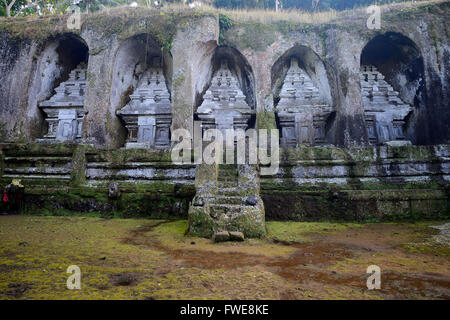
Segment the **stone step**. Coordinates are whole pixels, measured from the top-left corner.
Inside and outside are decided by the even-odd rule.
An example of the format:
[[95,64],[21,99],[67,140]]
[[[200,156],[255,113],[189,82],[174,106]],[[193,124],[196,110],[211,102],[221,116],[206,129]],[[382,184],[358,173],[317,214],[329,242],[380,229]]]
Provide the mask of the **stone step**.
[[231,181],[236,182],[238,181],[237,177],[227,176],[219,176],[218,179],[218,181]]
[[233,176],[237,177],[238,175],[237,165],[219,165],[218,174],[218,176]]
[[236,170],[237,172],[237,165],[235,164],[219,164],[219,170]]
[[215,213],[218,214],[224,213],[225,214],[239,213],[246,207],[245,205],[229,204],[212,204],[211,206],[210,204],[211,212],[214,216]]
[[236,187],[223,187],[223,188],[219,186],[219,190],[218,191],[217,196],[223,196],[227,197],[234,196],[241,197],[242,195],[242,190]]
[[221,198],[234,199],[242,199],[243,197],[238,195],[232,196],[231,196],[218,195],[214,196],[214,198],[221,199]]
[[228,192],[235,192],[239,193],[241,190],[239,188],[235,187],[231,187],[227,188],[224,188],[219,191]]
[[237,181],[218,181],[218,185],[219,191],[219,193],[221,189],[226,189],[235,187],[236,189],[238,186],[238,185]]
[[219,179],[217,180],[226,179],[230,179],[237,180],[238,178],[238,176],[234,174],[227,174],[219,173],[217,178]]
[[219,171],[218,176],[219,177],[232,177],[237,178],[238,176],[237,172],[231,171],[232,170],[228,170],[224,171]]
[[210,199],[209,202],[209,203],[214,204],[224,204],[239,205],[244,204],[244,202],[245,198],[238,196],[217,196],[215,197]]

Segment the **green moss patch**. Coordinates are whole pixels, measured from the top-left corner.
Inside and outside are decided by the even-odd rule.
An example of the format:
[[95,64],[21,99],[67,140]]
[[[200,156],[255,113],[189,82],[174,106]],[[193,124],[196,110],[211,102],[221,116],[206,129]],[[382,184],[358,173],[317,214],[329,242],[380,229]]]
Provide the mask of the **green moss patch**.
[[311,241],[310,234],[319,234],[333,233],[345,230],[350,227],[354,228],[364,226],[356,223],[336,223],[322,222],[318,223],[312,222],[284,222],[268,221],[266,225],[268,232],[268,237],[276,241],[285,242],[304,242]]
[[[342,224],[328,223],[268,223],[269,236],[263,239],[250,239],[237,243],[215,243],[208,239],[194,237],[185,234],[188,225],[186,220],[110,219],[78,217],[0,216],[0,299],[270,299],[301,298],[330,299],[353,298],[359,299],[414,298],[439,298],[446,282],[439,279],[448,277],[448,251],[434,252],[412,251],[403,244],[427,242],[437,232],[428,227],[439,223]],[[361,276],[370,264],[377,264],[382,268],[383,290],[366,291],[366,278]],[[81,268],[81,290],[70,290],[65,286],[69,275],[66,270],[72,264]],[[401,281],[400,289],[389,285],[391,279],[395,284]]]

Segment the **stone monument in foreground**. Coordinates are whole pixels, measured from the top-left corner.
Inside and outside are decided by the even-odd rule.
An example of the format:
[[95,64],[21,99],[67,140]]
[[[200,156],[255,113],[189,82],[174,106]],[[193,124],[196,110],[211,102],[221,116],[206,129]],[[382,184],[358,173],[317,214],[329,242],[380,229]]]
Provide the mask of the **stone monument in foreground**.
[[195,178],[196,194],[189,208],[188,219],[189,217],[189,232],[198,236],[209,237],[221,232],[240,232],[247,238],[259,238],[266,235],[265,220],[265,211],[264,204],[260,195],[260,179],[258,165],[242,164],[235,165],[231,164],[210,165],[204,164],[197,165]]
[[[195,181],[196,187],[196,194],[189,208],[189,232],[198,236],[209,237],[222,233],[227,234],[242,233],[246,238],[261,237],[266,234],[265,223],[265,211],[263,202],[259,192],[260,179],[258,165],[244,164],[197,164]],[[222,61],[220,69],[215,72],[210,86],[204,96],[204,101],[197,110],[197,114],[202,123],[203,130],[210,129],[216,129],[221,130],[225,139],[227,129],[239,129],[246,130],[250,119],[254,112],[245,100],[245,96],[239,86],[238,81],[229,68],[226,61]]]

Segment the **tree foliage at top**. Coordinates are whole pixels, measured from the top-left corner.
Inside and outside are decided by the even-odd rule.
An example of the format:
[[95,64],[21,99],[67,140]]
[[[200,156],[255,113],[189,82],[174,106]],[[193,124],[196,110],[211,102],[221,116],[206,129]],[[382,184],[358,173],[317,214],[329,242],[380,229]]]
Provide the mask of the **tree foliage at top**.
[[[73,4],[79,6],[82,12],[91,12],[96,11],[104,7],[112,7],[126,4],[133,1],[125,0],[0,0],[0,16],[33,15],[60,14],[65,13],[68,8]],[[137,2],[146,2],[142,0],[137,0]]]

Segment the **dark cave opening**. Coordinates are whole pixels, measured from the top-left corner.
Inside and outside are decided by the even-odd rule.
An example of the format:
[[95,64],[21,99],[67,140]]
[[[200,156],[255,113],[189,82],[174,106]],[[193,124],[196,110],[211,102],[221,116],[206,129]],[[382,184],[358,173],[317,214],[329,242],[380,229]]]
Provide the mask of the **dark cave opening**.
[[89,54],[89,50],[87,45],[82,39],[77,36],[70,34],[66,34],[61,36],[58,40],[58,46],[56,49],[58,56],[58,63],[61,68],[61,74],[59,78],[55,79],[54,88],[56,88],[60,83],[68,80],[70,72],[74,69],[81,64],[86,68],[88,63]]
[[413,106],[413,110],[412,114],[408,115],[404,129],[406,138],[414,144],[428,144],[432,142],[430,141],[428,111],[423,58],[419,49],[415,43],[410,39],[398,33],[388,32],[377,36],[368,42],[362,51],[361,58],[361,65],[371,65],[376,67],[380,73],[384,75],[386,81],[393,87],[395,91],[399,92],[399,96],[404,102]]
[[[38,80],[34,82],[32,90],[36,90],[36,99],[32,106],[39,105],[44,101],[49,99],[56,93],[55,89],[69,79],[70,72],[79,66],[84,69],[87,69],[89,54],[89,50],[85,41],[75,34],[66,33],[48,40],[42,53],[39,65],[39,70],[37,76]],[[49,125],[45,120],[46,116],[44,111],[39,106],[36,110],[39,124],[33,132],[33,138],[41,138],[48,130]],[[83,89],[82,94],[85,93]]]
[[[114,113],[127,105],[130,101],[130,96],[135,92],[144,73],[156,63],[161,64],[167,89],[171,96],[172,90],[172,77],[173,61],[172,56],[169,51],[162,49],[162,46],[152,37],[148,34],[139,34],[123,41],[115,55],[114,62],[110,102],[111,100],[111,108],[110,112]],[[128,134],[125,123],[121,118],[114,115],[114,120],[117,133],[114,138],[114,145],[118,147],[125,144]]]

